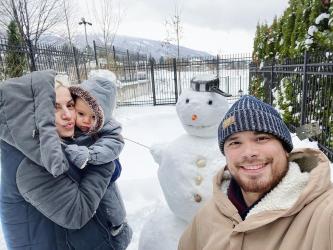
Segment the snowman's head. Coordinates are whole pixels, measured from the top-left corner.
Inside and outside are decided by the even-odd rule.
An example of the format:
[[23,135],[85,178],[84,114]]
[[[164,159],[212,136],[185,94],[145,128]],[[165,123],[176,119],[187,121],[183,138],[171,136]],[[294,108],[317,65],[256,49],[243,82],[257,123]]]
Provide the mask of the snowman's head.
[[179,97],[176,107],[177,112],[178,116],[181,121],[183,126],[187,133],[194,136],[203,137],[217,137],[218,127],[229,107],[226,97],[216,93],[212,92],[201,92],[195,91],[191,89],[185,89]]

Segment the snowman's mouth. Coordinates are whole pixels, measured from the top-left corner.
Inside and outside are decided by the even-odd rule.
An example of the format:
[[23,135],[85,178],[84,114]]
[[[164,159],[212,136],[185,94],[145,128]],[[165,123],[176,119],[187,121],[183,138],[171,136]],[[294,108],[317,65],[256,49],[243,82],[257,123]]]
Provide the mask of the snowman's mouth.
[[204,128],[210,128],[215,126],[215,124],[211,125],[185,125],[187,126],[195,128],[203,129]]

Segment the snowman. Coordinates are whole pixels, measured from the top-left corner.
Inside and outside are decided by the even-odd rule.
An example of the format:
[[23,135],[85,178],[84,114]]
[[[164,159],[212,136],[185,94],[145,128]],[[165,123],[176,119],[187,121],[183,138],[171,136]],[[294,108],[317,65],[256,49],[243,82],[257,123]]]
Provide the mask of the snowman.
[[153,145],[150,149],[154,159],[159,164],[158,173],[159,181],[168,206],[159,208],[156,212],[152,214],[143,228],[140,238],[139,249],[144,250],[173,250],[177,249],[178,240],[185,228],[192,219],[197,210],[212,196],[212,179],[216,172],[225,166],[225,159],[218,148],[217,135],[218,127],[229,106],[226,98],[227,94],[219,90],[219,79],[213,75],[201,75],[191,79],[191,89],[184,90],[178,100],[176,106],[177,114],[187,134],[182,135],[166,145],[165,144]]

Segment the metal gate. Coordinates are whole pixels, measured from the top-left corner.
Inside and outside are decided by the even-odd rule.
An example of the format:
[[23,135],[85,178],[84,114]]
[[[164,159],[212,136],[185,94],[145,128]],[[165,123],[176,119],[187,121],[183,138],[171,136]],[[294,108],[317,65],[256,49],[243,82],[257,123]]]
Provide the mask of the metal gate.
[[133,62],[128,64],[123,63],[119,63],[110,69],[116,73],[118,78],[118,92],[117,103],[119,106],[130,105],[156,105],[175,104],[179,96],[183,90],[190,87],[190,81],[194,76],[202,74],[214,74],[219,76],[220,82],[220,89],[231,94],[233,98],[237,98],[241,95],[248,93],[249,79],[249,65],[251,61],[251,57],[248,53],[241,55],[229,55],[220,57],[202,58],[183,58],[176,60],[175,58],[167,59],[162,58],[157,62],[153,59]]

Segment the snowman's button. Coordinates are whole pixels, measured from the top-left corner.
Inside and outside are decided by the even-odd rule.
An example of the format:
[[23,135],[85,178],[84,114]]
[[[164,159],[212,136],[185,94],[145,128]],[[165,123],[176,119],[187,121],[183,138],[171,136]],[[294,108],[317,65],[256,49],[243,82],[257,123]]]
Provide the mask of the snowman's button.
[[199,203],[203,200],[202,199],[201,195],[197,194],[194,194],[194,200],[198,203]]
[[198,159],[196,162],[196,164],[198,168],[202,168],[206,166],[206,159]]
[[196,185],[200,185],[202,183],[203,179],[203,177],[199,175],[197,177],[196,175],[195,181]]

